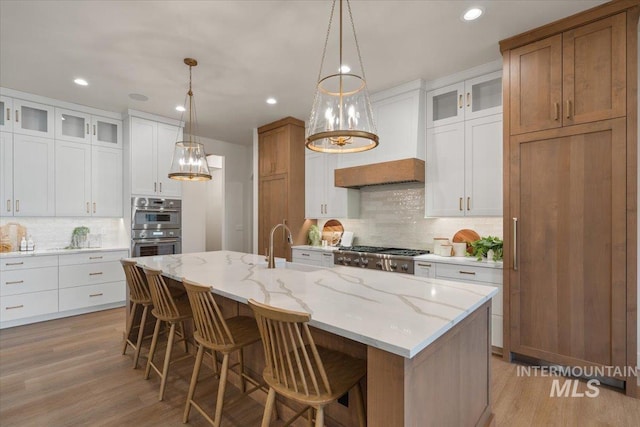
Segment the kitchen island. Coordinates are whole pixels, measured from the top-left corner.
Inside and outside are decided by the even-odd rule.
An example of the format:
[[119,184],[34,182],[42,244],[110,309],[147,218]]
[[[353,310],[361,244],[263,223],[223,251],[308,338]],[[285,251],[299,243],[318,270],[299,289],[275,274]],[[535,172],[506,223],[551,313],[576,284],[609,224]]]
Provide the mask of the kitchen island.
[[[348,267],[323,268],[289,263],[267,270],[263,256],[227,251],[134,258],[139,265],[162,270],[166,277],[178,281],[184,278],[204,286],[211,286],[214,293],[236,304],[238,313],[247,314],[246,301],[252,299],[281,308],[309,312],[313,318],[310,323],[320,335],[319,342],[367,359],[366,395],[368,425],[373,426],[485,425],[491,422],[490,387],[490,325],[491,297],[497,293],[497,288],[491,287]],[[336,418],[343,417],[339,408],[333,412]],[[246,354],[258,356],[261,348]],[[350,423],[350,419],[339,419],[341,423]],[[255,373],[261,373],[261,367],[255,366]]]

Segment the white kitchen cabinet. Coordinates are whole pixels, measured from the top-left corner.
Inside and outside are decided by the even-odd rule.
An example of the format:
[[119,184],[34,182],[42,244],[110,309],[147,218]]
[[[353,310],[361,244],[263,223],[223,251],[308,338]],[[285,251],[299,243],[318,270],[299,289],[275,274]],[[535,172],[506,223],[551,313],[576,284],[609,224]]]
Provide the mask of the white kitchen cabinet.
[[333,257],[333,251],[320,248],[310,247],[294,247],[292,250],[292,262],[330,268],[334,266]]
[[51,139],[13,133],[13,173],[12,182],[14,202],[13,207],[13,216],[53,216],[55,212],[55,164],[54,159],[55,155],[54,140]]
[[55,139],[73,142],[89,143],[114,148],[122,148],[122,121],[104,117],[92,115],[88,113],[60,108],[55,108]]
[[502,113],[502,71],[491,73],[441,88],[431,91],[427,95],[427,128],[448,125],[471,119]]
[[124,302],[126,298],[126,286],[124,274],[119,259],[127,257],[127,251],[116,251],[112,252],[100,252],[63,255],[59,256],[59,274],[58,278],[59,288],[59,311],[82,309],[112,303]]
[[58,308],[58,256],[43,256],[41,257],[15,257],[3,259],[0,265],[0,301],[0,322],[10,321],[57,312]]
[[13,98],[13,133],[39,137],[54,138],[54,107],[52,106]]
[[13,102],[12,98],[4,96],[0,96],[0,132],[13,132]]
[[372,103],[373,117],[379,139],[379,145],[374,149],[359,153],[339,154],[337,167],[342,168],[412,158],[425,159],[424,145],[425,131],[425,115],[426,95],[421,81],[417,81],[389,92],[374,94],[375,99]]
[[13,134],[9,132],[0,132],[0,201],[2,204],[0,207],[0,217],[7,216],[13,216],[14,203],[13,202]]
[[420,277],[435,278],[435,264],[431,262],[427,261],[414,261],[414,275]]
[[470,216],[502,216],[502,114],[498,114],[444,126],[438,126],[428,130],[427,139],[427,150],[425,200],[425,217]]
[[335,187],[335,177],[334,173],[337,160],[335,155],[313,152],[305,153],[305,218],[355,218],[359,216],[359,205],[360,195],[358,190]]
[[181,197],[181,182],[168,179],[175,142],[182,139],[182,129],[179,127],[131,116],[130,131],[131,171],[131,193],[136,196],[152,196]]
[[56,216],[85,216],[122,217],[122,150],[89,145],[81,143],[56,140],[55,145],[55,184],[56,188],[55,209]]

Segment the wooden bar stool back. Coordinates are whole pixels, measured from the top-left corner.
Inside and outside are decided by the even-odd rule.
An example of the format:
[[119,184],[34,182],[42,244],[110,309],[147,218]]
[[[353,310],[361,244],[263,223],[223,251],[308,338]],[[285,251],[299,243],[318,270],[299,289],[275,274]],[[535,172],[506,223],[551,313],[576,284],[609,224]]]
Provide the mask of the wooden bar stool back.
[[[156,318],[156,322],[146,367],[144,379],[148,379],[152,368],[161,377],[161,382],[159,396],[159,400],[163,400],[169,368],[171,362],[171,355],[175,338],[177,325],[181,326],[180,336],[185,345],[185,352],[188,353],[188,347],[185,334],[184,321],[192,318],[191,309],[187,300],[183,299],[177,299],[173,296],[162,275],[160,270],[148,268],[143,268],[145,273],[154,307],[152,313]],[[167,322],[170,326],[164,360],[162,370],[153,362],[161,327],[162,322]],[[182,360],[190,355],[187,355],[173,361],[174,362]]]
[[[195,329],[194,338],[198,344],[198,349],[183,418],[184,423],[188,422],[191,406],[195,407],[210,423],[216,427],[220,426],[227,379],[229,369],[239,365],[242,393],[248,394],[260,388],[260,384],[245,374],[243,359],[243,348],[260,340],[260,335],[255,319],[245,316],[238,316],[225,319],[214,298],[210,287],[202,286],[186,280],[182,282],[186,290],[192,309]],[[194,395],[205,349],[213,351],[215,363],[215,352],[220,352],[223,356],[215,412],[213,420],[194,399]],[[229,355],[235,351],[239,351],[239,362],[229,367]],[[247,391],[245,381],[252,383],[254,387]],[[228,406],[235,402],[226,402]]]
[[[150,292],[147,284],[135,261],[131,260],[123,259],[121,261],[124,271],[129,294],[129,299],[131,304],[129,317],[126,328],[124,344],[122,354],[125,355],[128,347],[131,346],[134,351],[133,362],[133,369],[137,368],[143,338],[147,315],[152,302]],[[136,310],[139,306],[143,307],[135,344],[130,337],[133,326]]]
[[248,304],[253,309],[262,338],[266,366],[263,372],[264,380],[270,387],[261,427],[268,427],[275,401],[276,393],[306,405],[287,425],[310,408],[314,408],[316,412],[315,427],[324,427],[324,406],[335,401],[354,387],[358,419],[360,427],[367,425],[360,381],[366,374],[366,361],[332,350],[316,346],[308,326],[311,316],[307,313],[285,310],[249,300]]

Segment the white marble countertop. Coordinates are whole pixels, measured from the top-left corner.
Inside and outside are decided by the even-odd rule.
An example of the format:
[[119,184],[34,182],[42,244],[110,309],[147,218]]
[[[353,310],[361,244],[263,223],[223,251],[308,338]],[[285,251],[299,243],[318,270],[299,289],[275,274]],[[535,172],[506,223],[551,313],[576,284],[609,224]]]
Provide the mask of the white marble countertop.
[[292,249],[297,249],[314,251],[327,252],[334,252],[338,250],[338,247],[328,246],[324,247],[320,246],[304,245],[298,245],[296,246],[292,246]]
[[227,251],[211,252],[134,258],[139,265],[160,269],[169,277],[180,280],[184,277],[199,284],[213,287],[213,292],[242,303],[250,299],[286,309],[309,312],[312,317],[311,326],[408,358],[413,357],[499,292],[496,287],[426,278],[410,275],[347,267],[324,268],[299,264],[287,263],[285,268],[267,269],[263,256]]
[[414,261],[429,261],[433,262],[453,264],[461,265],[471,265],[479,267],[503,269],[503,261],[487,261],[485,260],[479,261],[474,257],[468,257],[470,256],[462,257],[449,257],[432,254],[424,254],[426,255],[421,255],[414,258]]
[[128,251],[129,247],[103,247],[99,248],[92,248],[70,249],[59,248],[43,249],[37,249],[33,251],[23,251],[0,253],[0,258],[9,258],[31,256],[38,256],[61,255],[74,254],[88,252],[98,252],[121,251]]

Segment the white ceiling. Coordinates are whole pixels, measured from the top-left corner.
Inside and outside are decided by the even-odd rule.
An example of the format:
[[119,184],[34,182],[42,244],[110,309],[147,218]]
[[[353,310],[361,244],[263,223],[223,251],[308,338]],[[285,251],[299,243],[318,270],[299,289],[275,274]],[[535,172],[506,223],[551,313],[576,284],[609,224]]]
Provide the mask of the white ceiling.
[[[311,107],[330,10],[330,0],[142,1],[0,1],[0,86],[106,110],[122,112],[130,108],[179,119],[175,106],[184,102],[188,84],[188,69],[182,58],[195,57],[200,64],[192,71],[199,135],[232,143],[251,144],[253,128],[289,115],[306,120]],[[503,1],[351,0],[352,9],[370,93],[420,78],[428,81],[499,59],[498,41],[605,2],[588,0],[568,1]],[[485,15],[473,23],[463,23],[459,17],[468,6],[480,4],[485,8]],[[346,53],[344,62],[358,70],[347,25],[345,31]],[[87,88],[73,84],[75,77],[83,77],[91,83]],[[129,99],[131,93],[145,94],[150,100],[144,102]],[[337,41],[330,44],[329,58],[336,59]],[[265,103],[268,96],[275,96],[279,103],[272,106]],[[333,72],[332,64],[324,68]],[[333,23],[337,30],[337,15]]]

